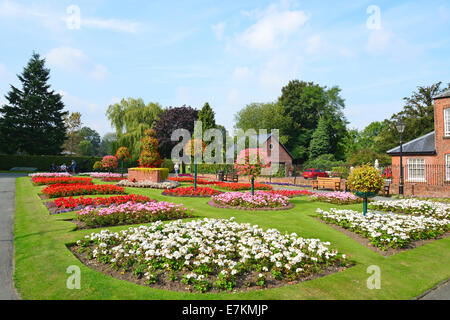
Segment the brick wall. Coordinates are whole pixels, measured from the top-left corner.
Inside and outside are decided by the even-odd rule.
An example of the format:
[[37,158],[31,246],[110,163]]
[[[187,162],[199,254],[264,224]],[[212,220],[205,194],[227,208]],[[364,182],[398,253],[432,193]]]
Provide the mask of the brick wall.
[[436,161],[441,164],[445,164],[445,155],[450,154],[450,136],[444,137],[444,109],[450,108],[450,98],[443,98],[441,99],[436,99],[434,102],[435,129],[437,158]]

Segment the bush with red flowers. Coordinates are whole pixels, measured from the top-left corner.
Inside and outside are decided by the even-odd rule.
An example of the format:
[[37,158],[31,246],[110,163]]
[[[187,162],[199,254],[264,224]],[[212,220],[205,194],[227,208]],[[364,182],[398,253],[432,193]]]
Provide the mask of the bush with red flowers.
[[107,184],[103,185],[85,185],[79,184],[71,185],[55,184],[50,186],[49,186],[42,190],[43,194],[47,195],[49,198],[64,197],[86,195],[109,194],[125,194],[125,189],[122,187]]
[[184,187],[172,189],[164,190],[163,195],[175,196],[182,197],[208,197],[222,193],[220,191],[212,189],[208,187],[198,187],[195,190],[193,186],[189,186],[191,187]]
[[107,155],[108,156],[104,156],[102,160],[102,164],[103,168],[107,169],[108,170],[114,169],[118,167],[118,162],[116,157],[115,156]]
[[91,178],[83,177],[57,177],[53,178],[35,177],[37,178],[32,178],[34,185],[44,185],[65,184],[78,184],[93,185],[92,180]]
[[[232,183],[223,182],[219,183],[216,183],[216,186],[219,188],[228,190],[233,191],[251,190],[251,184],[249,183]],[[268,191],[273,189],[272,186],[265,184],[255,183],[254,186],[255,190],[268,190]]]
[[58,198],[51,203],[57,208],[61,210],[67,209],[71,209],[78,210],[88,206],[96,207],[103,206],[117,205],[129,202],[138,203],[145,203],[153,201],[149,197],[138,195],[133,194],[129,195],[123,195],[110,197],[106,197],[86,198],[85,197],[75,198],[71,197],[67,198]]
[[145,136],[141,141],[141,150],[139,160],[138,160],[140,167],[151,168],[159,168],[163,161],[158,151],[158,147],[159,143],[157,138],[155,136],[156,134],[154,130],[146,130]]

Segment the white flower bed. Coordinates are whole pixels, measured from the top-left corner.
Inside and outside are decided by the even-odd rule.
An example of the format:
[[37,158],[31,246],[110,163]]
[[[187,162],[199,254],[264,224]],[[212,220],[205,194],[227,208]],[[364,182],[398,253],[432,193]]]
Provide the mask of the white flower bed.
[[37,173],[29,174],[28,176],[32,178],[42,177],[44,178],[61,177],[68,177],[72,176],[68,173],[64,172],[60,173]]
[[180,185],[179,182],[167,180],[163,182],[158,183],[150,181],[141,181],[135,182],[127,180],[122,180],[116,184],[117,186],[126,187],[144,188],[163,189],[172,189],[177,187]]
[[341,264],[346,257],[338,255],[337,251],[327,248],[331,244],[315,239],[304,239],[295,234],[284,235],[273,228],[265,231],[257,226],[235,223],[232,218],[228,220],[207,219],[184,222],[180,220],[165,224],[159,221],[147,226],[141,226],[118,232],[104,230],[99,233],[94,233],[77,242],[79,252],[85,252],[89,258],[110,264],[118,270],[128,270],[139,276],[145,277],[147,284],[156,283],[159,274],[169,274],[172,281],[181,279],[183,283],[203,292],[208,290],[213,286],[219,290],[235,288],[237,277],[246,277],[250,274],[254,276],[256,285],[264,285],[268,276],[277,280],[287,279],[294,280],[319,271],[328,266]]
[[[77,175],[84,176],[89,176],[93,178],[103,179],[106,178],[121,178],[123,174],[119,173],[115,173],[91,172],[86,172],[84,173],[80,173]],[[124,172],[123,176],[127,178],[128,174]]]
[[327,212],[317,208],[317,212],[322,220],[334,224],[362,235],[363,237],[368,238],[373,245],[383,250],[390,248],[402,248],[414,240],[430,239],[435,238],[449,231],[450,229],[450,220],[439,220],[431,217],[402,215],[393,213],[382,214],[369,212],[365,217],[363,213],[350,210],[339,210],[334,208]]
[[443,203],[424,200],[412,199],[405,199],[401,200],[384,200],[371,202],[369,205],[370,208],[375,209],[386,211],[416,215],[422,215],[436,218],[437,219],[450,219],[450,204]]

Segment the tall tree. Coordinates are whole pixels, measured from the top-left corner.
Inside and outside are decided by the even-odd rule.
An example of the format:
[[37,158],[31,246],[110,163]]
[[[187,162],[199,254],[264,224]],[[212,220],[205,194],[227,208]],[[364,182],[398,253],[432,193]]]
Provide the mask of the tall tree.
[[93,148],[94,154],[98,154],[99,152],[101,142],[101,138],[98,132],[95,130],[88,127],[82,127],[79,131],[79,136],[82,141],[85,140],[90,142]]
[[8,103],[0,108],[0,148],[5,152],[12,154],[18,152],[25,152],[32,155],[41,154],[51,155],[52,154],[59,154],[62,150],[62,146],[66,138],[64,116],[68,113],[63,111],[64,107],[61,96],[53,91],[48,83],[50,70],[45,68],[45,59],[41,59],[38,53],[34,53],[21,74],[17,76],[22,84],[22,90],[11,85],[11,91],[5,96]]
[[74,112],[67,116],[65,116],[65,120],[67,131],[67,139],[64,144],[64,146],[65,150],[72,154],[77,152],[76,151],[76,146],[80,143],[81,139],[79,132],[82,124],[81,119],[81,114],[78,112]]
[[309,159],[315,159],[319,156],[325,154],[331,154],[331,144],[330,129],[328,123],[325,118],[320,118],[318,125],[312,136],[309,150],[310,156],[309,154]]
[[146,130],[152,129],[156,120],[162,112],[162,108],[160,104],[150,102],[147,106],[141,98],[137,99],[129,98],[127,99],[122,99],[120,103],[113,104],[108,107],[106,114],[112,125],[115,128],[119,146],[124,146],[128,148],[134,160],[135,160],[139,157],[141,141],[145,134]]
[[76,147],[76,153],[81,156],[92,156],[95,154],[95,150],[93,145],[92,144],[89,140],[82,140]]
[[156,137],[159,141],[159,147],[160,153],[163,158],[170,158],[172,149],[178,142],[171,142],[171,134],[177,129],[187,129],[192,135],[194,130],[194,123],[198,118],[198,111],[190,107],[186,107],[185,105],[181,107],[171,107],[165,110],[159,117],[154,126],[156,133]]
[[210,106],[208,102],[206,102],[203,107],[198,113],[198,120],[203,122],[202,123],[202,129],[204,133],[207,129],[212,129],[216,128],[215,113]]
[[117,137],[115,133],[108,133],[103,136],[100,146],[100,155],[102,156],[114,154],[116,149],[118,148]]
[[419,86],[416,91],[414,91],[410,97],[404,97],[405,105],[402,111],[385,120],[383,129],[380,134],[379,138],[376,142],[374,147],[377,152],[385,152],[399,144],[399,135],[396,129],[395,125],[401,117],[406,126],[403,136],[404,141],[410,141],[434,130],[434,112],[433,97],[444,91],[450,89],[450,83],[447,87],[441,88],[442,83],[438,82],[429,86]]

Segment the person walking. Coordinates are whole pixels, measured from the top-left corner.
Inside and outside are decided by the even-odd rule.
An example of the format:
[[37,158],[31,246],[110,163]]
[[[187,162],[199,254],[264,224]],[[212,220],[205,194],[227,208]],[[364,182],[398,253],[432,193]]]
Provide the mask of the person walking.
[[177,177],[179,174],[179,168],[180,168],[178,163],[176,163],[174,167],[175,173]]
[[74,176],[76,168],[76,164],[75,160],[72,160],[71,165],[72,173]]

